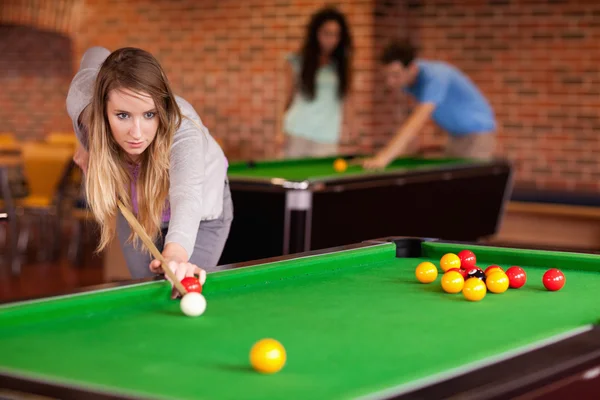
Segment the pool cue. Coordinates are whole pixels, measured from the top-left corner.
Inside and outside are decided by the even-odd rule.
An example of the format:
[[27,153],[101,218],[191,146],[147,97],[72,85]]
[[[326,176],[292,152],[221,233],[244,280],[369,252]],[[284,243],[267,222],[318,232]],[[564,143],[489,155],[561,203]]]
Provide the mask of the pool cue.
[[139,223],[136,218],[124,205],[119,199],[118,201],[118,205],[123,215],[127,220],[132,228],[138,235],[142,241],[150,251],[155,258],[161,262],[164,272],[171,280],[178,291],[183,295],[187,294],[187,291],[168,266],[166,261],[162,255],[158,250],[151,239]]
[[348,165],[357,166],[362,166],[362,164],[364,161],[364,159],[362,158],[354,158],[354,159],[347,161]]

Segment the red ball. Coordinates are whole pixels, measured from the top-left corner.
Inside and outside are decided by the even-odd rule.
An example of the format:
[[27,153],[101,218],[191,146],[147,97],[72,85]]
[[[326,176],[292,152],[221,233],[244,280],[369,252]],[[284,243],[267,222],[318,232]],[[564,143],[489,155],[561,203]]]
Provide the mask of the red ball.
[[547,270],[543,276],[543,283],[547,290],[552,291],[557,291],[563,288],[566,281],[564,274],[559,270],[554,268]]
[[189,294],[189,292],[194,292],[201,293],[202,291],[202,286],[197,278],[193,277],[185,277],[181,282],[181,283]]
[[454,271],[458,272],[464,277],[462,278],[467,279],[468,274],[467,270],[460,268],[452,268],[445,272]]
[[486,276],[490,274],[491,273],[500,271],[504,272],[502,268],[500,266],[496,265],[491,265],[487,267],[484,272],[486,275]]
[[525,271],[521,268],[517,266],[511,266],[506,272],[507,277],[508,275],[509,281],[509,287],[517,289],[521,287],[526,283],[527,277]]
[[461,262],[461,268],[467,270],[469,270],[475,267],[476,261],[476,257],[474,253],[472,251],[468,250],[462,250],[457,254]]

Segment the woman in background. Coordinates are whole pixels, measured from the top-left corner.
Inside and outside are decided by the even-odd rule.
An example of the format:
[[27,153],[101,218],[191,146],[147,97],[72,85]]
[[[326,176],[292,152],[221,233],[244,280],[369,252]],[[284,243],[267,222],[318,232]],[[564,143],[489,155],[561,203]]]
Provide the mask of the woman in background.
[[286,84],[283,118],[283,132],[285,136],[285,158],[332,156],[338,153],[343,117],[353,117],[351,110],[344,111],[344,107],[348,102],[352,72],[351,58],[352,52],[352,40],[347,22],[343,14],[334,8],[325,8],[313,15],[308,25],[304,44],[299,54],[292,54],[287,57],[285,78]]

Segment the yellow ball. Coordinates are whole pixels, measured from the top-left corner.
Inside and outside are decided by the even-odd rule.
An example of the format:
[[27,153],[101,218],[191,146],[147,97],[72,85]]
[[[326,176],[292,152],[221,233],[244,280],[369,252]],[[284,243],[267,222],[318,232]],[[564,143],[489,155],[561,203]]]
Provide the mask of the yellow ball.
[[488,290],[493,293],[504,293],[508,289],[509,285],[509,278],[505,273],[500,270],[496,271],[498,272],[493,272],[488,275],[486,279],[486,285]]
[[415,271],[415,275],[418,281],[422,283],[430,283],[436,280],[438,275],[438,271],[436,267],[433,263],[429,262],[421,262],[417,267]]
[[460,270],[461,264],[460,258],[455,254],[453,253],[447,253],[441,258],[440,262],[440,266],[444,272],[445,272],[453,268],[459,268]]
[[286,362],[286,352],[281,343],[273,339],[263,339],[254,344],[250,352],[250,362],[252,366],[256,371],[267,374],[275,373],[281,370],[284,366]]
[[448,271],[442,276],[441,283],[442,287],[445,292],[453,294],[458,293],[462,291],[465,283],[463,276],[459,272],[455,271]]
[[472,277],[474,278],[468,278],[465,282],[462,293],[467,300],[472,301],[479,301],[485,297],[487,290],[486,285],[483,281],[478,278]]
[[335,160],[333,165],[335,170],[338,172],[345,172],[348,166],[346,160],[339,158]]

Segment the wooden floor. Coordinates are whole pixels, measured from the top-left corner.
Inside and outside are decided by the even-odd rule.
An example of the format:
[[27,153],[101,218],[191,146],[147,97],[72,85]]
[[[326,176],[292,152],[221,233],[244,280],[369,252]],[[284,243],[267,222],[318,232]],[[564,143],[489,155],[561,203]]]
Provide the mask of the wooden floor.
[[51,262],[37,262],[33,251],[25,257],[20,275],[11,275],[9,265],[4,261],[0,267],[0,303],[45,296],[50,296],[64,293],[74,289],[104,283],[103,265],[101,256],[94,254],[92,246],[85,246],[82,256],[82,261],[79,266],[71,264],[65,255],[61,255],[57,261]]

